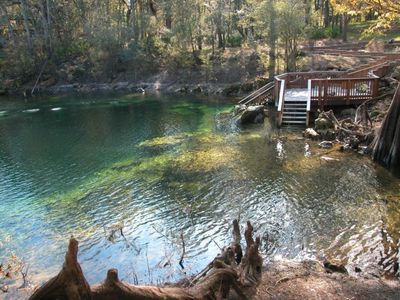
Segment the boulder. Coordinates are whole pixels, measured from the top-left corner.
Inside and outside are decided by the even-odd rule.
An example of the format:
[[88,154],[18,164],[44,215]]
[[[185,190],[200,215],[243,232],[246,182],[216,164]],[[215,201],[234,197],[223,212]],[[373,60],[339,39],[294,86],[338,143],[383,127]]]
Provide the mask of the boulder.
[[333,142],[329,141],[322,141],[319,145],[320,148],[327,149],[331,149],[333,146]]
[[303,133],[303,137],[308,138],[314,140],[319,139],[320,135],[312,128],[307,128]]
[[196,87],[192,89],[192,93],[202,93],[202,89],[201,86],[196,86]]
[[334,129],[334,123],[329,119],[322,117],[320,117],[315,120],[315,129],[317,132],[322,131],[328,130],[330,129]]
[[265,117],[264,106],[260,105],[258,106],[250,106],[245,109],[238,117],[237,122],[242,125],[246,124],[257,123],[263,123]]
[[57,82],[56,78],[52,77],[48,77],[46,80],[41,82],[41,86],[46,87],[54,86]]
[[227,87],[223,90],[223,94],[227,96],[234,95],[234,94],[238,94],[240,92],[241,86],[240,84],[233,84],[235,85],[231,85]]

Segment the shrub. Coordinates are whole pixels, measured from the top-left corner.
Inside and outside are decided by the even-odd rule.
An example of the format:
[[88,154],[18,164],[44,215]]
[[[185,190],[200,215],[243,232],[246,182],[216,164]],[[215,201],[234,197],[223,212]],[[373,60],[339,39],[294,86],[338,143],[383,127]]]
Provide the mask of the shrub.
[[226,40],[226,45],[229,47],[241,47],[243,40],[241,36],[239,35],[231,35],[233,36],[228,36]]
[[340,36],[340,28],[337,26],[330,27],[332,26],[326,28],[322,27],[313,27],[309,29],[309,33],[308,34],[311,39],[315,39],[315,40],[327,38],[338,38],[336,37]]

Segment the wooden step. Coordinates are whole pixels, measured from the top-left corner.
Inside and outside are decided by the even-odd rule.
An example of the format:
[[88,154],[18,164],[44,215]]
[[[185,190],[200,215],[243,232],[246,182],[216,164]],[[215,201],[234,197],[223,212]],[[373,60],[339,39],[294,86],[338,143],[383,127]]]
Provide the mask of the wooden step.
[[284,121],[283,120],[282,125],[304,125],[304,126],[306,125],[306,121],[305,120],[303,121],[296,121],[292,120],[294,121]]
[[306,118],[307,117],[302,116],[283,116],[282,119],[284,121],[291,121],[304,120],[305,122]]
[[306,116],[307,114],[306,112],[302,111],[284,111],[283,113],[284,117],[286,115],[288,116],[293,115],[297,115]]

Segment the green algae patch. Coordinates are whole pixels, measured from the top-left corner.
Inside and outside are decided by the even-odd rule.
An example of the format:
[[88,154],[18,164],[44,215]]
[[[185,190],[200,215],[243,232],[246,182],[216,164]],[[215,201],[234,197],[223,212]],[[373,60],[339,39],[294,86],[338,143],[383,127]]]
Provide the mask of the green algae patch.
[[182,153],[174,162],[176,167],[181,170],[187,172],[211,172],[223,167],[228,167],[235,159],[240,154],[238,150],[232,147],[215,147],[217,148],[204,149]]
[[177,135],[173,136],[168,136],[158,137],[141,142],[138,146],[139,148],[142,147],[165,147],[178,145],[184,142],[185,138],[187,138],[187,136],[183,135]]

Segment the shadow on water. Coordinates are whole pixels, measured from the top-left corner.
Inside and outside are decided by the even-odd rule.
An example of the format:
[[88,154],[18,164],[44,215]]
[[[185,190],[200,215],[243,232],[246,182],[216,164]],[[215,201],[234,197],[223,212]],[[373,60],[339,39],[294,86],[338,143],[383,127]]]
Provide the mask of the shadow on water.
[[[33,107],[29,104],[14,104],[0,111],[13,111],[0,120],[0,210],[3,217],[0,221],[0,239],[8,238],[8,244],[3,243],[0,252],[4,260],[12,249],[31,265],[32,276],[52,276],[62,264],[68,236],[75,235],[81,242],[80,261],[90,283],[101,282],[107,269],[117,267],[123,279],[130,282],[153,283],[175,280],[184,275],[178,264],[181,253],[180,232],[184,235],[186,247],[185,266],[187,274],[200,270],[230,239],[230,221],[240,215],[241,221],[252,220],[263,240],[263,249],[267,258],[280,257],[297,259],[316,258],[335,260],[345,263],[351,273],[359,269],[368,274],[394,274],[398,271],[399,223],[400,212],[399,181],[364,157],[319,149],[316,144],[299,139],[299,130],[275,130],[268,121],[262,125],[238,128],[225,116],[232,106],[224,102],[186,99],[122,96],[109,99],[69,99],[44,101]],[[109,227],[117,223],[123,224],[123,235],[109,239]]]

